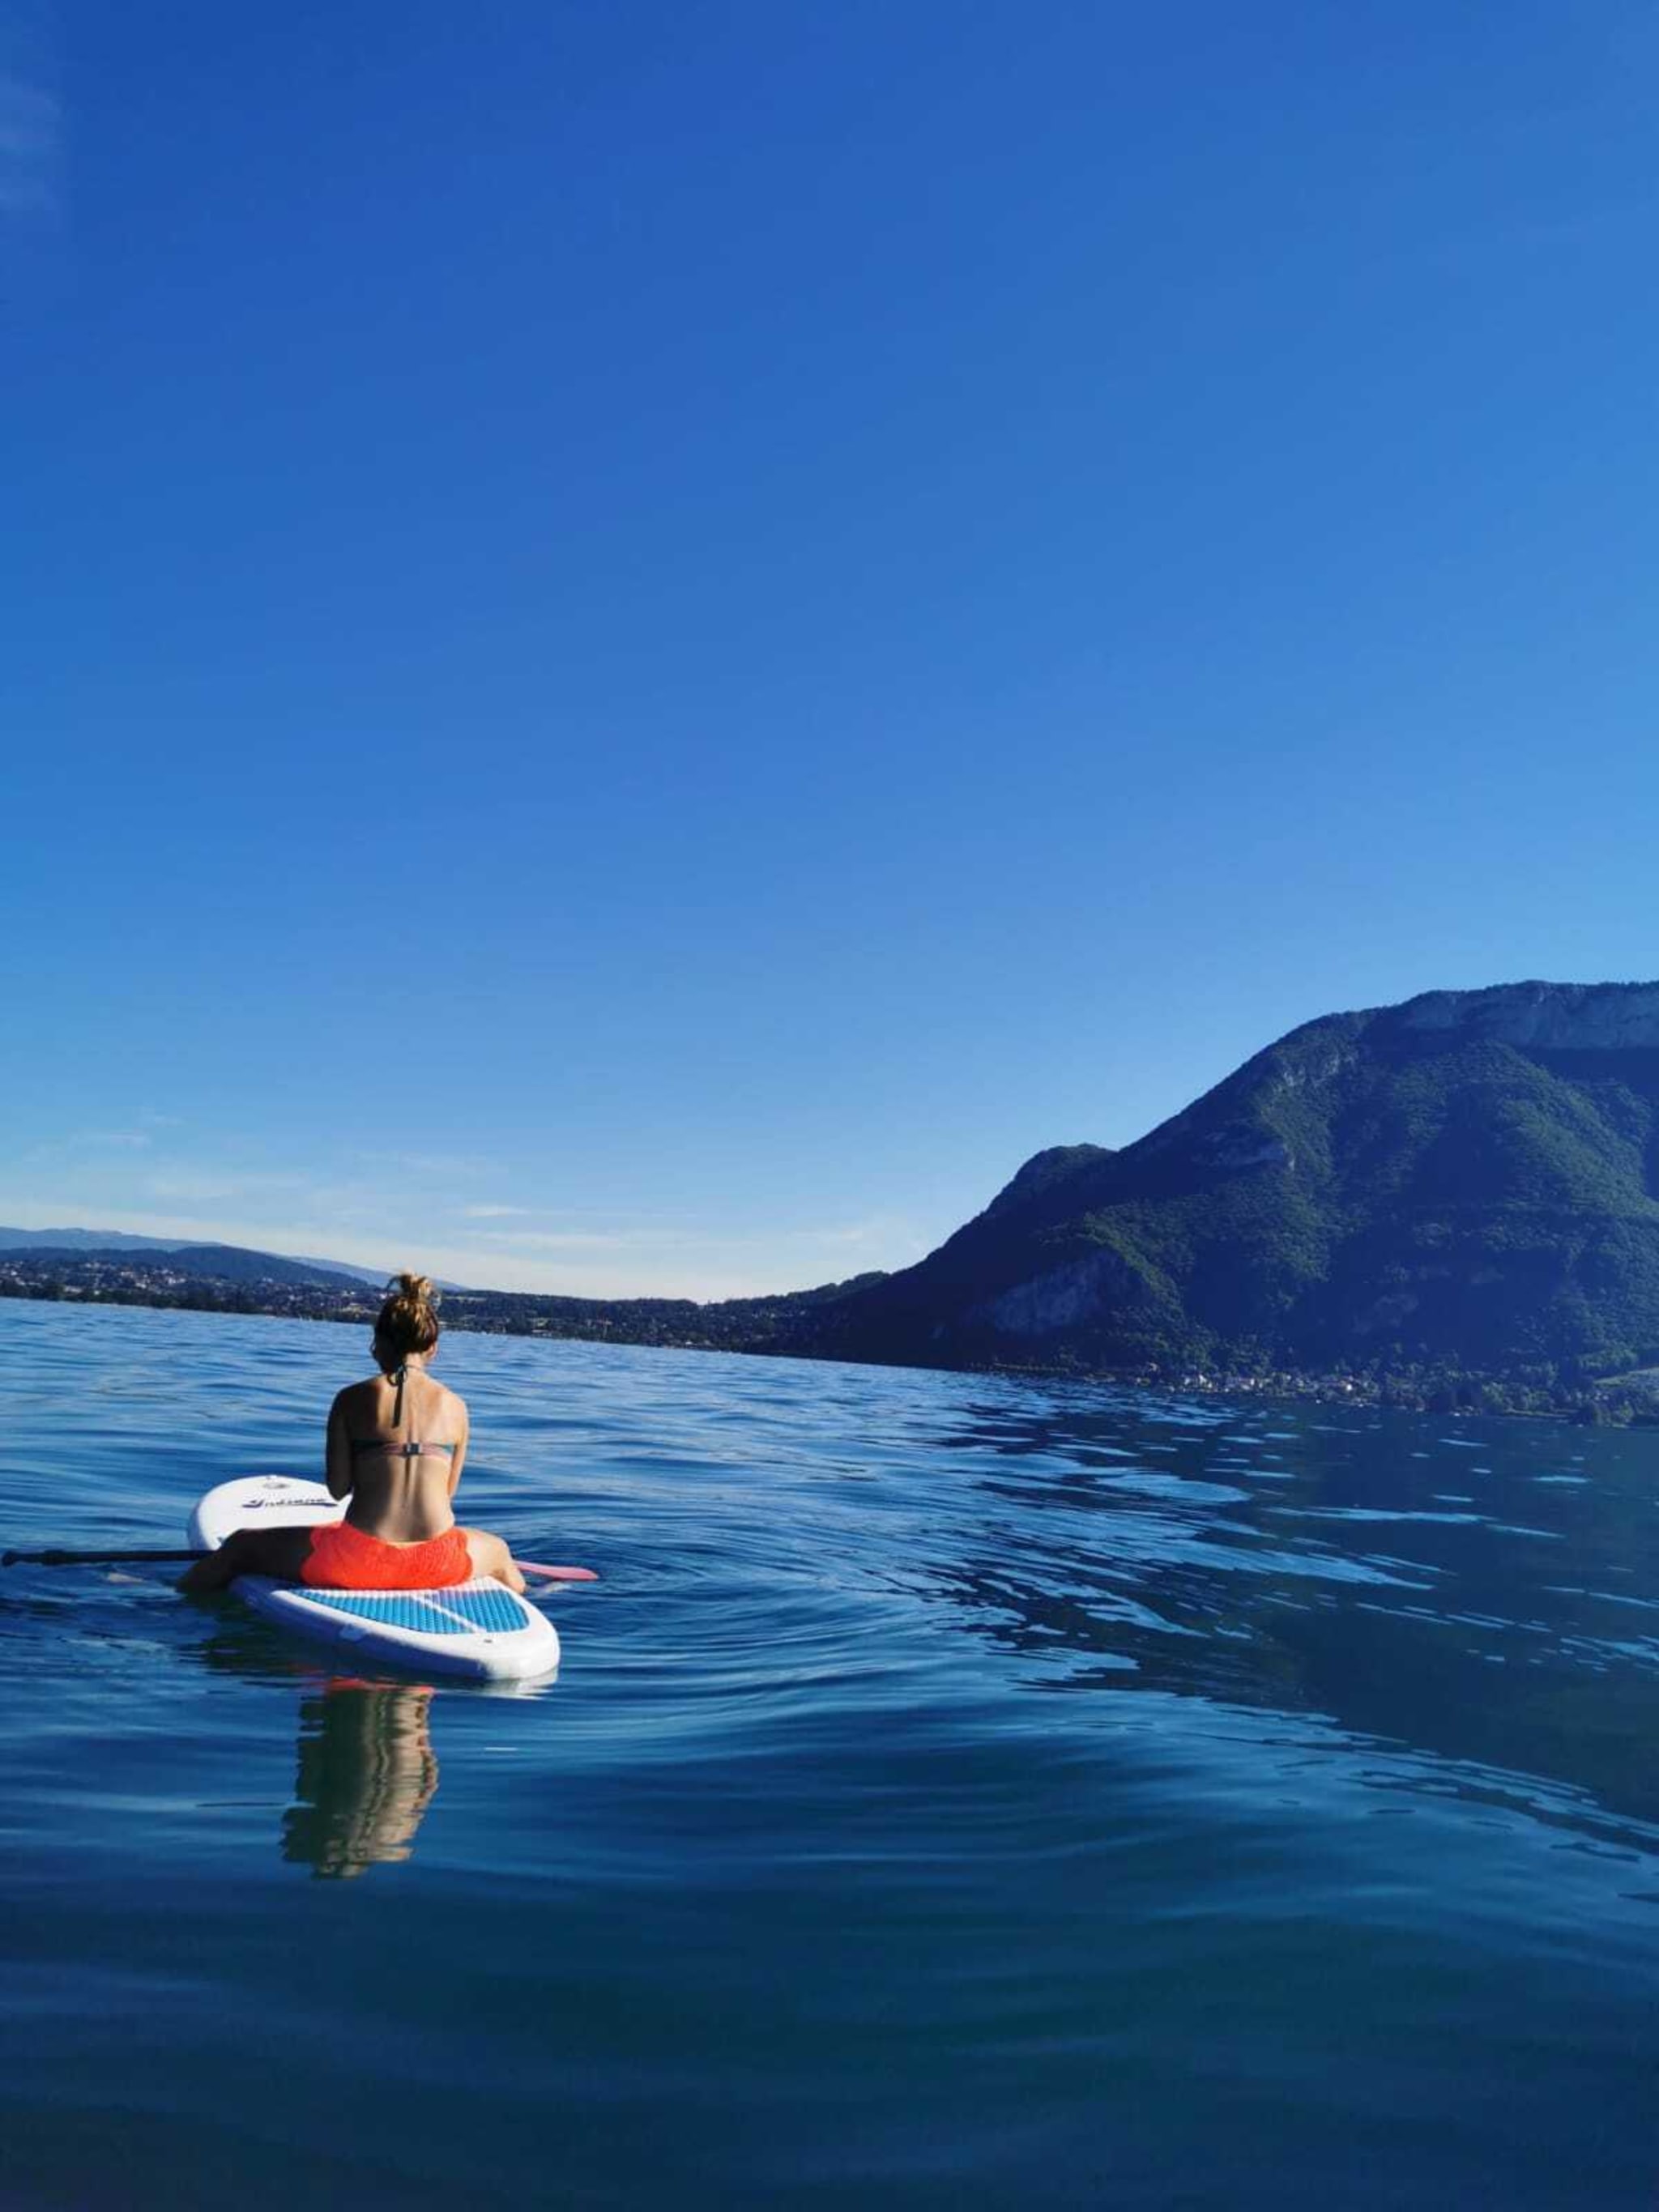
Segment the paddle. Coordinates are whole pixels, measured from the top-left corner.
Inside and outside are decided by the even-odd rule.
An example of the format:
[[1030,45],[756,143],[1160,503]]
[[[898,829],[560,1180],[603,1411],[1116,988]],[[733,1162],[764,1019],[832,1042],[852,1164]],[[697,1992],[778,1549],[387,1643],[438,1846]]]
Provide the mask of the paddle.
[[[8,1567],[21,1563],[59,1566],[151,1562],[188,1562],[210,1555],[202,1549],[168,1550],[139,1549],[88,1551],[48,1549],[36,1552],[9,1550],[0,1556],[0,1566]],[[596,1571],[584,1568],[519,1561],[522,1571],[550,1580],[572,1582],[592,1582],[599,1580]]]
[[137,1549],[89,1551],[49,1549],[33,1552],[9,1550],[0,1556],[0,1566],[9,1567],[19,1564],[33,1564],[55,1566],[111,1564],[133,1562],[191,1561],[207,1555],[198,1549],[176,1550]]

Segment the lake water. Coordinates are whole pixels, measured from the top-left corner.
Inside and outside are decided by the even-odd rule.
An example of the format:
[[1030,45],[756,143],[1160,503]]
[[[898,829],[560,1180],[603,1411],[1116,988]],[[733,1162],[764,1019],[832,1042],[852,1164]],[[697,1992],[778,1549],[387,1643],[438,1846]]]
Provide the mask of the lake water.
[[[7,1720],[0,1813],[0,2200],[7,2208],[592,2205],[1638,2207],[1655,2203],[1659,1897],[1659,1434],[1146,1399],[1087,1387],[452,1335],[441,1369],[473,1408],[465,1512],[533,1556],[592,1565],[604,1579],[551,1601],[566,1653],[559,1678],[529,1696],[346,1679],[228,1601],[182,1601],[165,1570],[10,1570],[0,1583],[0,1692]],[[6,1544],[169,1544],[202,1490],[246,1470],[318,1474],[328,1399],[368,1366],[362,1334],[324,1325],[0,1304]]]

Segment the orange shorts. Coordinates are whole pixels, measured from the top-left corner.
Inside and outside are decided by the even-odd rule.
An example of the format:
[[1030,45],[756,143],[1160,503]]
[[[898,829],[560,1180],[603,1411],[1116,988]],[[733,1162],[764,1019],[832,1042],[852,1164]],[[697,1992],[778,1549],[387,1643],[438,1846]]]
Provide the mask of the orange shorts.
[[423,1589],[457,1585],[471,1579],[473,1571],[464,1531],[458,1526],[433,1539],[413,1544],[395,1544],[370,1535],[343,1521],[317,1528],[301,1569],[301,1581],[308,1586],[347,1589]]

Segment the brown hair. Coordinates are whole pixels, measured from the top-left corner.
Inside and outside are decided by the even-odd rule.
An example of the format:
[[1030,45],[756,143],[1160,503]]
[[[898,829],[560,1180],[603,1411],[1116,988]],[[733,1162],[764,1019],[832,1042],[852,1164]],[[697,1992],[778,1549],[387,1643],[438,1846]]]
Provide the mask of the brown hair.
[[428,1353],[438,1343],[440,1327],[435,1310],[436,1297],[430,1278],[404,1272],[387,1283],[387,1294],[375,1326],[375,1339],[401,1356]]

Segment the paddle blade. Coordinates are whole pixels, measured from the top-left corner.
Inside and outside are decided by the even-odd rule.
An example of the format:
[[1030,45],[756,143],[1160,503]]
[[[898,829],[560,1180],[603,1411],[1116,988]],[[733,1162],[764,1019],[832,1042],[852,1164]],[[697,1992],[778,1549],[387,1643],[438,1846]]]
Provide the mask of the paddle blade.
[[520,1559],[515,1562],[523,1572],[555,1581],[583,1583],[596,1582],[599,1577],[595,1571],[583,1567],[539,1564]]

